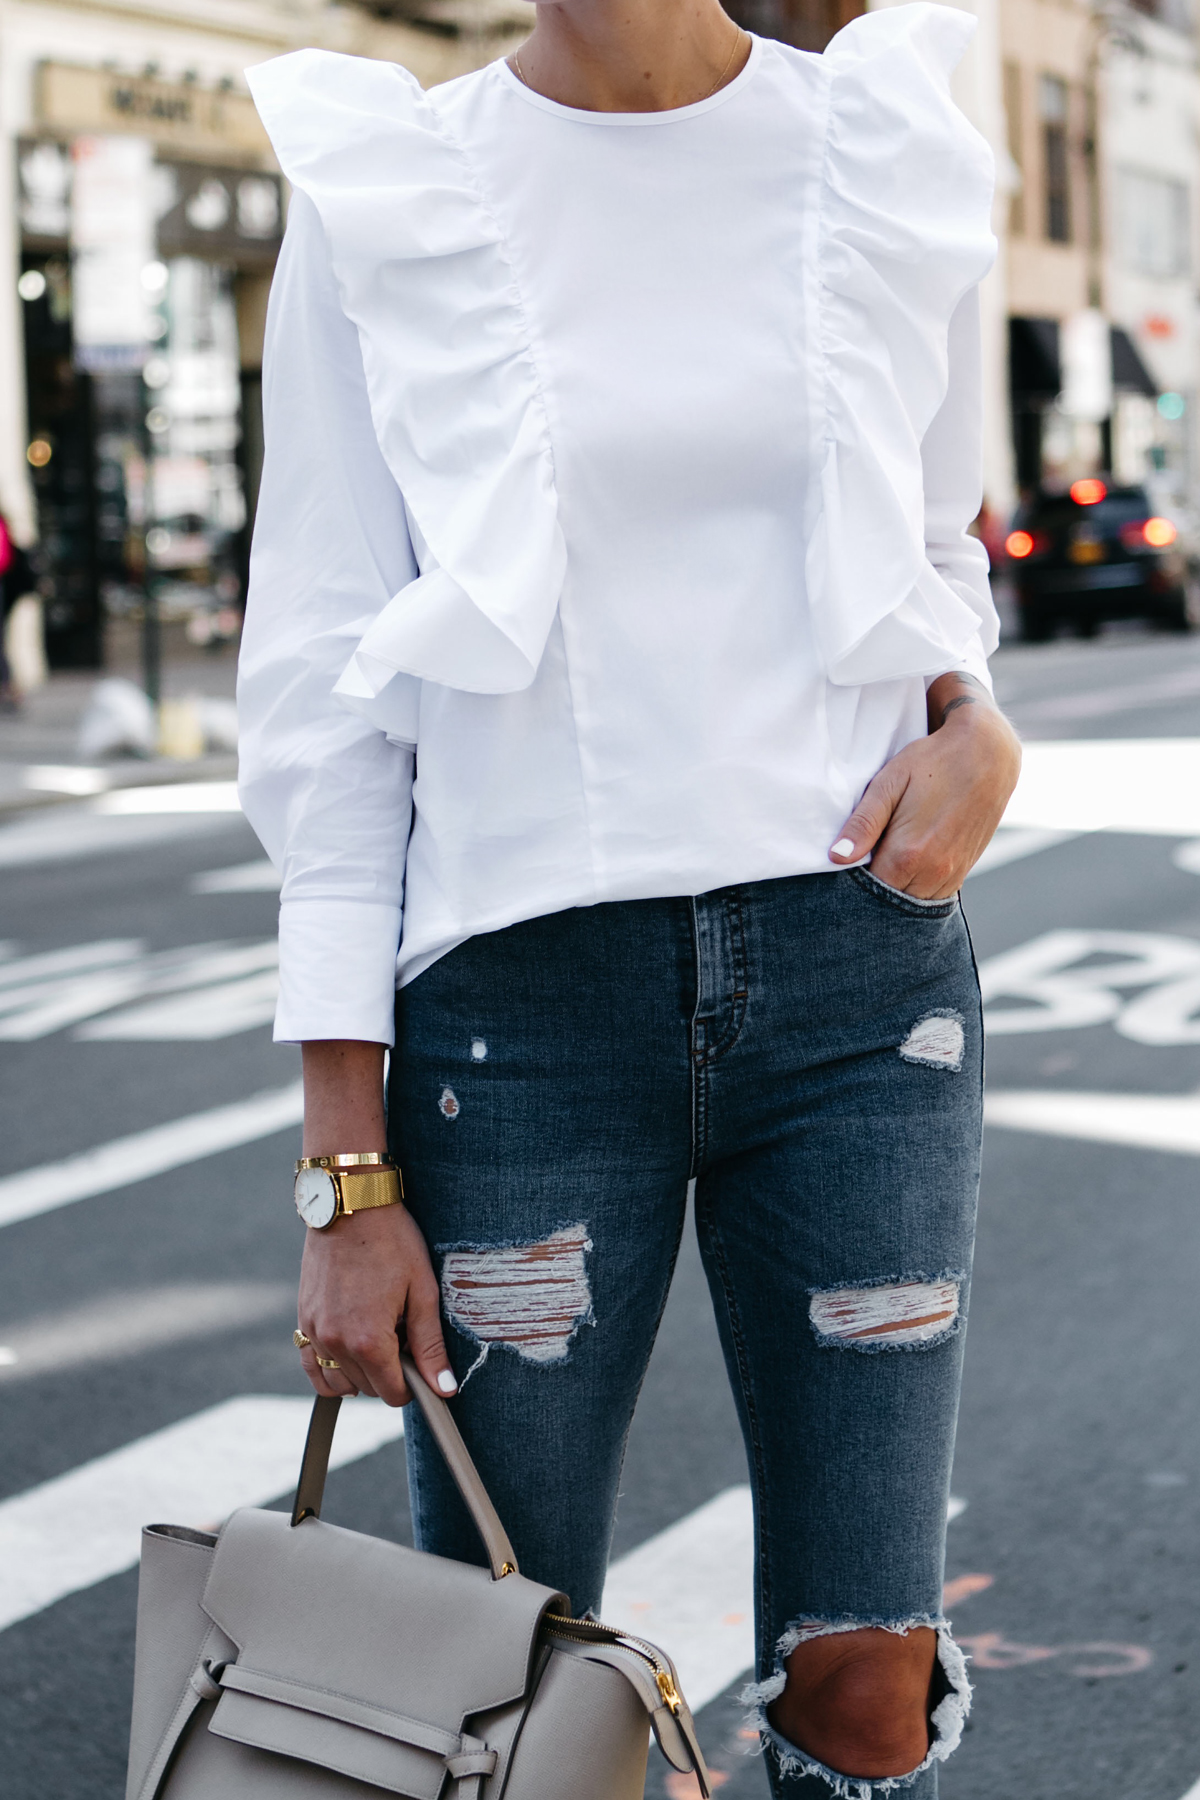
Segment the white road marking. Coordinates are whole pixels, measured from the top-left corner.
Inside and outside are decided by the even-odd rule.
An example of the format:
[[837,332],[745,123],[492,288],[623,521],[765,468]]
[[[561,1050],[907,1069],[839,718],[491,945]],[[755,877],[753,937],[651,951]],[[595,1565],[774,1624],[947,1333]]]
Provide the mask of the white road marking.
[[1042,1090],[994,1090],[985,1096],[985,1121],[991,1126],[1061,1137],[1200,1156],[1200,1096]]
[[[675,1660],[685,1696],[694,1712],[711,1702],[740,1678],[752,1672],[755,1656],[753,1604],[753,1513],[749,1486],[733,1486],[613,1564],[608,1573],[600,1614],[603,1621],[659,1643]],[[966,1501],[952,1496],[946,1515],[949,1523],[966,1509]]]
[[753,1521],[750,1488],[744,1485],[730,1488],[618,1561],[609,1570],[600,1615],[604,1622],[660,1643],[676,1663],[684,1692],[693,1711],[707,1704],[754,1665],[753,1578]]
[[[1200,1011],[1200,942],[1195,938],[1143,932],[1057,929],[982,962],[979,973],[988,1036],[1083,1028],[1109,1022],[1126,1039],[1159,1046],[1200,1043],[1200,1022],[1192,1016]],[[995,1002],[1025,1000],[1027,1005],[999,1007]],[[1129,989],[1147,990],[1133,998],[1126,996]]]
[[208,987],[194,992],[125,1009],[77,1028],[75,1038],[88,1041],[210,1041],[270,1024],[275,1014],[279,984],[277,972],[273,969],[241,980]]
[[303,1116],[303,1086],[300,1082],[136,1133],[74,1156],[0,1179],[0,1228],[92,1196],[116,1190],[214,1154],[279,1132],[300,1122]]
[[0,827],[0,868],[23,867],[153,847],[165,842],[225,831],[237,821],[227,813],[197,813],[106,816],[96,813],[94,802],[84,806],[62,805]]
[[1200,837],[1200,738],[1026,741],[1020,779],[1003,819],[1011,827],[1076,832],[1104,829],[1142,835]]
[[1182,1800],[1200,1800],[1200,1779],[1193,1784],[1182,1798]]
[[1072,831],[1018,828],[1002,826],[970,872],[968,878],[982,874],[1070,840],[1079,834]]
[[55,792],[81,797],[96,795],[106,790],[112,782],[111,771],[99,767],[76,765],[27,765],[22,772],[23,786],[32,791]]
[[194,877],[190,885],[192,892],[202,894],[245,892],[278,892],[281,884],[280,873],[268,859],[263,858],[252,862],[202,872]]
[[[217,943],[182,946],[147,955],[141,940],[113,940],[0,963],[0,1040],[25,1042],[42,1038],[70,1024],[80,1025],[74,1036],[84,1040],[209,1040],[260,1026],[273,1018],[277,989],[278,943],[274,937],[251,944]],[[163,1001],[146,996],[182,996]]]
[[236,781],[169,783],[160,785],[114,789],[100,796],[95,803],[96,812],[110,816],[192,813],[237,813],[241,811]]
[[113,1294],[54,1315],[42,1315],[13,1326],[0,1327],[5,1341],[0,1348],[0,1385],[66,1369],[118,1360],[193,1339],[238,1330],[294,1311],[295,1283],[235,1281],[182,1283]]
[[[164,1522],[211,1529],[240,1507],[263,1504],[288,1492],[296,1479],[311,1407],[308,1399],[276,1396],[237,1397],[150,1435],[0,1503],[0,1630],[40,1611],[64,1597],[132,1567],[140,1554],[140,1532],[145,1523]],[[403,1435],[403,1412],[361,1399],[342,1408],[329,1466],[337,1468],[367,1455]]]

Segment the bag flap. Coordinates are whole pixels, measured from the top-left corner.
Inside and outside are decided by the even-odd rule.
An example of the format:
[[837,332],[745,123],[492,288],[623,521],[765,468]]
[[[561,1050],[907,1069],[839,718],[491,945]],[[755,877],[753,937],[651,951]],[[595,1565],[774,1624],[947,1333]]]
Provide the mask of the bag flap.
[[[259,1678],[254,1671],[241,1671],[236,1664],[224,1671],[222,1695],[208,1728],[215,1734],[253,1747],[321,1766],[413,1800],[437,1800],[446,1775],[447,1761],[463,1748],[461,1737],[383,1713],[381,1709],[360,1706],[342,1696],[302,1690],[295,1684]],[[251,1677],[243,1686],[241,1675]]]
[[203,1598],[204,1611],[239,1648],[238,1662],[268,1676],[338,1695],[457,1734],[471,1715],[508,1704],[526,1692],[541,1617],[552,1604],[565,1605],[560,1595],[515,1573],[494,1581],[488,1571],[342,1529],[311,1517],[293,1529],[285,1514],[244,1508],[232,1516],[220,1535]]

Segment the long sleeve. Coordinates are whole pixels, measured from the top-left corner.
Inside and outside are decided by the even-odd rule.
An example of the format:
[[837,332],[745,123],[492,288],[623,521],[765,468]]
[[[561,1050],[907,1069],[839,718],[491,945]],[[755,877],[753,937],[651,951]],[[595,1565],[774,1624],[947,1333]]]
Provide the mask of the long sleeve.
[[987,660],[998,644],[999,623],[990,590],[988,554],[981,541],[967,531],[982,503],[982,367],[978,287],[973,287],[959,304],[951,318],[948,337],[949,383],[946,397],[921,443],[925,499],[925,540],[929,560],[953,591],[979,616],[979,630],[958,659],[937,674],[960,668],[991,689]]
[[274,1035],[281,1041],[340,1038],[392,1043],[395,975],[412,804],[413,751],[343,705],[331,692],[367,628],[398,590],[417,576],[402,496],[380,453],[372,422],[357,331],[341,310],[320,218],[308,197],[296,191],[270,298],[264,361],[265,460],[253,544],[247,613],[239,666],[240,788],[243,809],[282,876],[280,924],[281,990]]

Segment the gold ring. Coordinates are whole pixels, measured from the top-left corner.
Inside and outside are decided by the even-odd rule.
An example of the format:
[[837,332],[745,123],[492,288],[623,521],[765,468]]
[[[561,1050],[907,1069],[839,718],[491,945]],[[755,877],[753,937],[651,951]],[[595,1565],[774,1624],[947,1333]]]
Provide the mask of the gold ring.
[[304,1333],[303,1331],[298,1328],[292,1333],[292,1340],[295,1348],[301,1349],[311,1346],[311,1340]]
[[316,1355],[316,1362],[324,1369],[340,1369],[340,1363],[333,1359],[329,1359]]

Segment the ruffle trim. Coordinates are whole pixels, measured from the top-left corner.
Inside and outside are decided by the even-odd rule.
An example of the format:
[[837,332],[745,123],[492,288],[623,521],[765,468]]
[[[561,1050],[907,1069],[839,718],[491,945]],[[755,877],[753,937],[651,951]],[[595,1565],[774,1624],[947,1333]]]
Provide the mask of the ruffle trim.
[[354,709],[379,717],[373,703],[398,672],[470,692],[500,694],[527,688],[534,679],[559,600],[566,568],[545,410],[511,267],[468,160],[411,74],[399,66],[308,48],[259,64],[246,77],[285,175],[316,204],[325,233],[343,309],[358,329],[374,428],[383,455],[404,496],[422,574],[390,599],[364,635],[335,690]]
[[950,98],[949,79],[976,28],[973,17],[955,8],[921,2],[865,13],[836,34],[823,58],[828,74],[828,118],[820,204],[818,333],[825,383],[821,441],[814,447],[819,480],[806,559],[807,588],[816,638],[829,679],[846,686],[936,672],[958,660],[978,631],[979,617],[930,564],[926,553],[921,441],[947,395],[949,323],[959,302],[986,274],[997,250],[990,226],[994,173],[990,148]]

